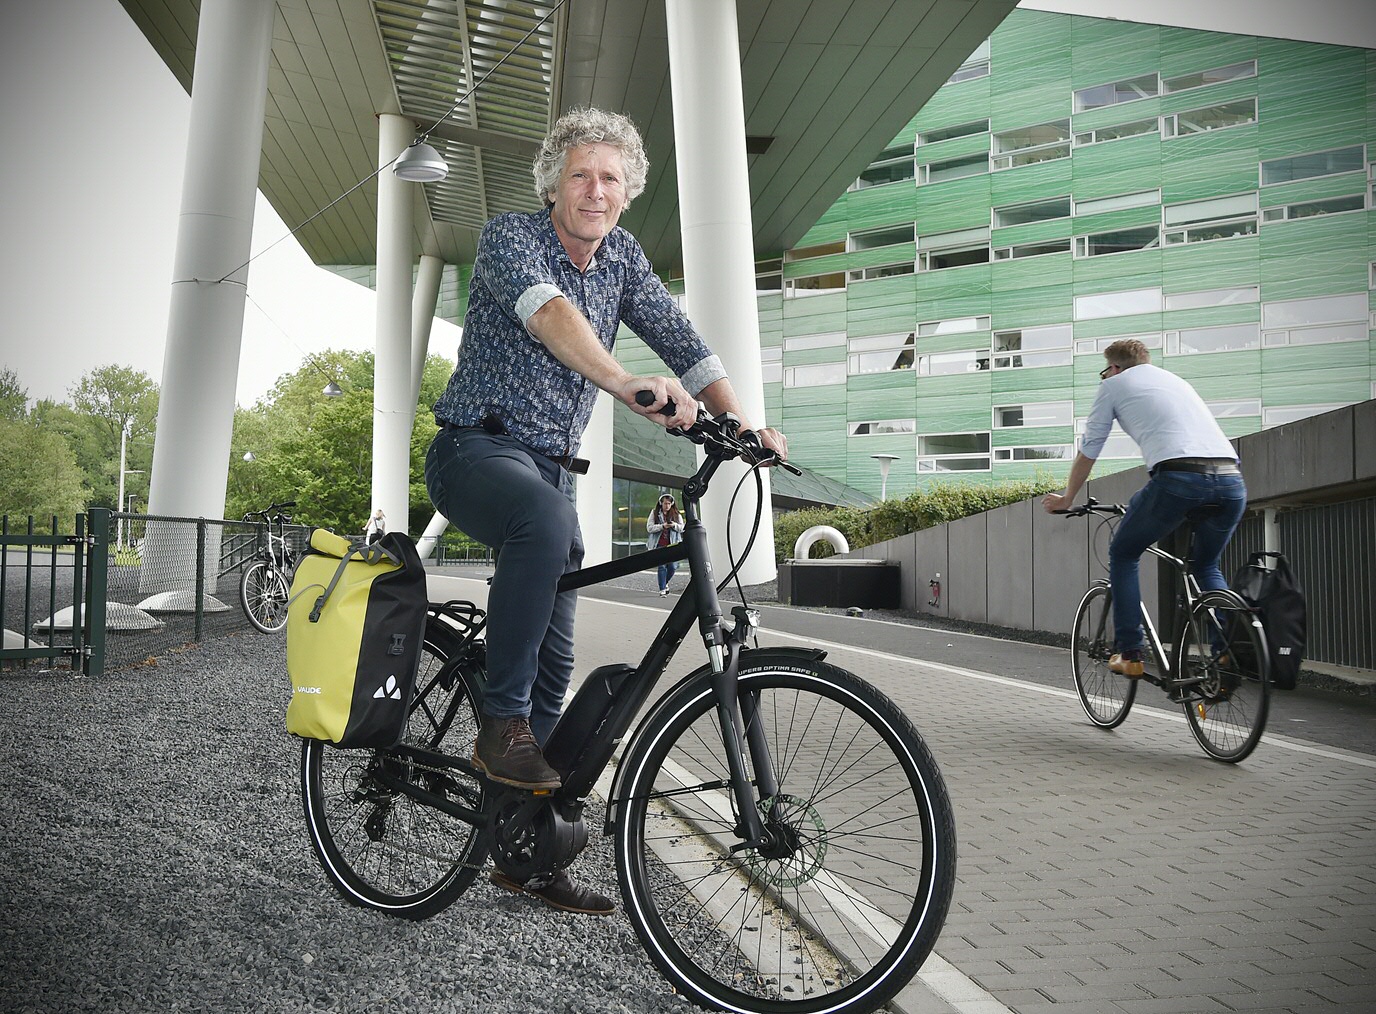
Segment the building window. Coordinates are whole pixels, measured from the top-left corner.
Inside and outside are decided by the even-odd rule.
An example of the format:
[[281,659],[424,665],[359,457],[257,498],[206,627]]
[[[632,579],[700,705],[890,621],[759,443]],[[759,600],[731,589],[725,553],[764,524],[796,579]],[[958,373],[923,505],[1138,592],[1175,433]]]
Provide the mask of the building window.
[[918,436],[917,472],[986,471],[990,468],[990,433],[959,433],[924,435]]
[[1354,322],[1366,319],[1368,310],[1368,297],[1366,293],[1340,295],[1271,302],[1262,305],[1262,328],[1266,330],[1288,329],[1316,324]]
[[783,383],[786,388],[795,388],[844,384],[846,380],[845,364],[841,363],[825,363],[818,364],[783,367]]
[[1150,134],[1158,133],[1159,127],[1159,117],[1152,117],[1075,133],[1073,137],[1073,145],[1083,146]]
[[972,155],[959,157],[922,164],[917,167],[917,185],[928,185],[985,173],[989,170],[989,159],[987,154],[980,153]]
[[1259,301],[1259,286],[1244,286],[1242,287],[1213,289],[1171,294],[1167,294],[1163,300],[1166,311],[1193,309],[1251,303]]
[[1257,198],[1255,193],[1169,205],[1163,208],[1164,239],[1167,245],[1198,242],[1256,234]]
[[917,356],[917,372],[919,376],[942,376],[987,371],[990,367],[990,354],[987,348],[981,349],[925,354]]
[[1261,403],[1259,399],[1240,399],[1233,400],[1207,401],[1206,406],[1214,417],[1219,419],[1257,416],[1261,414]]
[[1073,444],[1056,445],[1026,446],[998,448],[994,448],[994,460],[1002,462],[1008,461],[1051,460],[1062,460],[1070,458],[1074,452]]
[[998,429],[1051,426],[1070,426],[1073,422],[1073,403],[1069,401],[1028,403],[1015,405],[993,407],[993,428]]
[[853,437],[900,434],[911,434],[916,432],[914,419],[891,419],[849,423],[848,435]]
[[1185,112],[1163,116],[1161,123],[1162,137],[1167,138],[1184,136],[1253,123],[1257,121],[1257,99],[1250,98],[1244,100],[1232,101]]
[[783,262],[782,258],[773,258],[756,262],[756,296],[769,295],[781,291],[783,287],[782,266]]
[[847,336],[846,332],[834,332],[786,338],[783,345],[784,350],[790,352],[810,350],[819,348],[840,347],[846,344]]
[[914,363],[914,332],[853,339],[849,342],[848,371],[853,375],[901,370],[912,370]]
[[974,316],[918,323],[916,334],[920,337],[925,337],[983,331],[989,331],[991,324],[991,318],[987,316]]
[[990,258],[988,227],[921,236],[917,238],[918,269],[924,271],[944,269],[988,262]]
[[956,125],[919,132],[916,141],[916,146],[920,146],[977,134],[989,132],[989,121],[985,119]]
[[1061,253],[1069,253],[1071,249],[1071,240],[1067,239],[1033,244],[1025,244],[993,249],[993,260],[1007,260]]
[[953,84],[990,75],[990,41],[986,38],[965,60],[961,65],[947,80],[946,84]]
[[1295,220],[1326,215],[1365,210],[1367,200],[1363,194],[1317,200],[1264,209],[1262,213],[1262,222],[1267,223]]
[[1327,404],[1292,406],[1266,408],[1262,414],[1262,428],[1267,429],[1345,407],[1347,403],[1333,403]]
[[1073,330],[1070,325],[1056,325],[995,332],[993,336],[993,368],[998,369],[1011,369],[1069,365],[1073,362],[1072,344]]
[[1098,233],[1076,237],[1075,253],[1077,257],[1089,257],[1107,255],[1155,248],[1159,246],[1160,234],[1158,227],[1146,227]]
[[1070,133],[1068,120],[1061,120],[993,134],[993,149],[992,166],[994,170],[1007,169],[1070,156]]
[[1160,90],[1159,79],[1155,73],[1125,80],[1078,90],[1074,92],[1074,112],[1081,112],[1157,96]]
[[915,270],[914,261],[908,260],[901,263],[874,266],[858,269],[853,269],[848,272],[848,283],[852,283],[882,278],[913,274]]
[[913,242],[915,238],[914,225],[909,223],[905,225],[860,231],[848,234],[846,245],[847,250],[854,252]]
[[1367,341],[1369,336],[1368,321],[1361,321],[1356,323],[1334,324],[1278,331],[1267,331],[1263,333],[1263,347],[1280,347],[1290,345],[1307,345],[1362,341]]
[[1164,332],[1165,355],[1185,355],[1205,353],[1229,352],[1260,348],[1260,327],[1255,323],[1224,325]]
[[836,272],[827,274],[810,276],[785,280],[784,285],[784,298],[793,298],[835,293],[844,291],[846,286],[846,272]]
[[1136,334],[1109,336],[1093,339],[1078,339],[1075,343],[1075,351],[1077,355],[1084,354],[1101,353],[1113,343],[1120,340],[1133,339],[1141,342],[1148,349],[1162,349],[1163,341],[1161,333],[1140,333]]
[[1364,146],[1358,145],[1350,147],[1265,161],[1260,163],[1260,181],[1262,186],[1356,171],[1362,169],[1364,158]]
[[1074,298],[1075,320],[1082,320],[1157,312],[1162,310],[1162,290],[1158,287],[1078,296]]
[[1161,190],[1145,191],[1100,198],[1073,201],[1072,213],[1076,216],[1081,216],[1104,213],[1159,204],[1161,199]]
[[913,151],[907,146],[885,150],[862,172],[849,189],[853,191],[913,179],[914,173]]
[[1047,200],[993,209],[993,227],[1006,227],[1066,218],[1071,216],[1071,198],[1067,196]]
[[1219,83],[1257,76],[1257,62],[1253,60],[1214,69],[1162,79],[1162,94],[1169,94]]
[[762,379],[764,383],[779,383],[783,381],[782,354],[782,348],[778,346],[761,348],[760,353],[762,368]]
[[837,254],[846,252],[846,244],[844,240],[830,243],[820,244],[807,247],[791,249],[785,252],[783,260],[788,263],[819,257]]

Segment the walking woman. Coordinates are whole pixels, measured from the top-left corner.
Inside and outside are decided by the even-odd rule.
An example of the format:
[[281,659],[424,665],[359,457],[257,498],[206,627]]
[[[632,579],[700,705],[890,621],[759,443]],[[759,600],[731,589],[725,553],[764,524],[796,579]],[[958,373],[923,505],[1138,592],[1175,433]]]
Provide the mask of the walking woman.
[[[647,532],[646,549],[652,549],[666,547],[679,543],[685,525],[672,495],[665,493],[660,498],[657,505],[647,520]],[[677,563],[669,563],[658,566],[658,586],[660,596],[667,596],[669,583],[676,571]]]

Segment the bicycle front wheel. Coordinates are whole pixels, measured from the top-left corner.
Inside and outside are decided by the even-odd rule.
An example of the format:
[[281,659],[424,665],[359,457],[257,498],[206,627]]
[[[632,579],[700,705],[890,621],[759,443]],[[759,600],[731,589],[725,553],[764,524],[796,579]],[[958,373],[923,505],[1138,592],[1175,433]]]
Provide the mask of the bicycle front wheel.
[[646,721],[625,763],[616,834],[618,873],[628,915],[650,957],[670,982],[698,1005],[743,1013],[874,1011],[906,985],[930,952],[944,922],[954,881],[956,843],[952,810],[938,767],[914,726],[888,698],[865,682],[824,662],[762,651],[741,666],[740,687],[743,711],[763,735],[779,789],[756,804],[778,844],[766,853],[741,846],[711,680],[691,680],[662,703]]
[[1193,734],[1206,753],[1219,760],[1232,763],[1245,759],[1255,748],[1263,733],[1269,710],[1269,661],[1261,624],[1243,600],[1230,591],[1206,591],[1192,611],[1180,641],[1176,670],[1180,677],[1191,682],[1189,695],[1182,705]]
[[1077,610],[1072,631],[1073,673],[1080,702],[1091,722],[1105,729],[1116,728],[1125,720],[1135,699],[1138,681],[1113,673],[1108,666],[1114,642],[1111,590],[1106,584],[1095,584],[1084,596]]
[[290,595],[289,584],[284,574],[268,560],[256,560],[243,571],[240,584],[240,599],[242,608],[249,622],[259,631],[265,633],[276,633],[285,628],[287,621],[287,608]]
[[[424,919],[444,909],[470,886],[486,858],[478,828],[455,815],[427,805],[383,782],[382,775],[405,778],[423,789],[476,811],[483,807],[481,784],[455,768],[424,769],[389,750],[339,749],[319,741],[305,739],[302,750],[301,776],[306,820],[312,846],[331,884],[351,903],[410,919]],[[478,709],[472,689],[480,662],[475,653],[451,659],[454,642],[433,619],[429,622],[404,742],[454,755],[470,753],[478,729]]]

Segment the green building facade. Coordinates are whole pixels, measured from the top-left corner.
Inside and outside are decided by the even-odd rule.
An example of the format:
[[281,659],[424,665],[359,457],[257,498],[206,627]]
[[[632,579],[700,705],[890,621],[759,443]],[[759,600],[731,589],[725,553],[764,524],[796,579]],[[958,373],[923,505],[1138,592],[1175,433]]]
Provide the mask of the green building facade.
[[[1103,347],[1119,337],[1138,337],[1152,349],[1153,361],[1191,381],[1231,437],[1376,396],[1376,201],[1376,51],[1018,10],[972,55],[794,249],[758,263],[760,324],[770,422],[785,429],[796,461],[873,496],[881,489],[879,455],[893,455],[889,497],[946,478],[986,481],[1066,472],[1097,387]],[[1096,473],[1138,464],[1136,447],[1122,434],[1111,438]],[[632,369],[652,369],[653,354],[628,335],[617,351]]]

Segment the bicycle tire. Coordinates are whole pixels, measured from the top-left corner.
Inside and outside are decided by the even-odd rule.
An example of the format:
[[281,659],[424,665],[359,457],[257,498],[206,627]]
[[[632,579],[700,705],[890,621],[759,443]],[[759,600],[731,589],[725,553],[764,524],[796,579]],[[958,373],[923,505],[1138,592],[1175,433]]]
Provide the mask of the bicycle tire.
[[1233,764],[1247,758],[1261,739],[1268,718],[1270,689],[1269,660],[1263,629],[1253,610],[1237,594],[1223,590],[1205,592],[1194,606],[1180,639],[1175,671],[1186,679],[1199,679],[1182,706],[1196,740],[1210,757]]
[[263,633],[270,634],[282,631],[287,623],[287,608],[290,597],[289,584],[282,572],[267,560],[258,558],[245,569],[240,578],[240,603],[246,617],[254,628]]
[[[302,741],[301,782],[308,835],[329,882],[350,903],[414,921],[430,917],[448,906],[472,884],[487,855],[482,835],[476,826],[382,785],[374,776],[380,765],[391,765],[387,771],[422,781],[424,788],[453,798],[474,810],[483,809],[482,785],[457,770],[419,771],[389,750],[341,750],[319,741]],[[472,652],[451,658],[456,641],[432,618],[428,625],[404,742],[467,756],[478,729],[478,710],[474,695],[474,676],[481,663]]]
[[617,872],[628,916],[652,961],[675,987],[699,1006],[751,1014],[872,1011],[906,986],[931,951],[943,924],[953,889],[956,847],[953,813],[940,771],[917,730],[898,707],[866,681],[824,662],[760,650],[748,653],[739,673],[742,696],[754,695],[779,781],[778,795],[760,803],[762,814],[773,800],[797,847],[787,857],[767,858],[753,850],[729,851],[738,840],[710,678],[687,680],[645,719],[624,763],[616,824]]
[[1125,720],[1135,700],[1138,681],[1113,673],[1108,667],[1114,640],[1111,590],[1107,584],[1098,583],[1091,587],[1083,597],[1077,609],[1072,630],[1072,665],[1077,694],[1087,716],[1093,724],[1105,729],[1117,728]]

